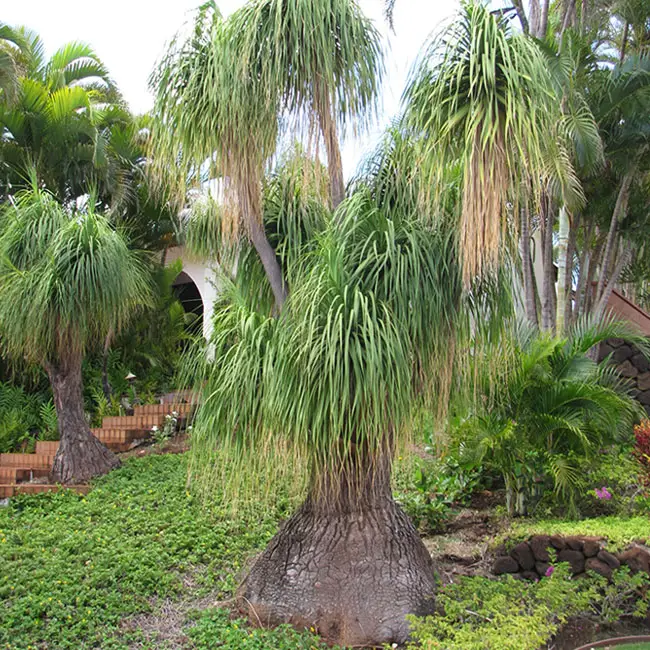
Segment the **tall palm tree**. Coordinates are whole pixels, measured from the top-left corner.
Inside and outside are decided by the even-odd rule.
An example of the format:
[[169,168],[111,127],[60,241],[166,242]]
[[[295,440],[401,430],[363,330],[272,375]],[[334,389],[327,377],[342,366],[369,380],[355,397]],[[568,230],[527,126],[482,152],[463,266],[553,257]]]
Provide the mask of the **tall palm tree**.
[[92,197],[85,209],[66,209],[49,193],[40,189],[34,176],[32,188],[20,194],[3,210],[0,229],[0,340],[7,354],[41,365],[47,372],[53,391],[61,442],[54,461],[52,472],[54,479],[63,483],[83,482],[118,465],[118,459],[91,434],[84,415],[81,372],[84,356],[93,346],[100,345],[109,330],[118,331],[127,323],[137,309],[148,301],[149,291],[148,277],[137,253],[129,249],[125,240],[110,224],[106,218],[93,210]]
[[459,16],[447,29],[434,39],[426,51],[404,95],[406,123],[422,141],[422,160],[430,169],[432,187],[440,189],[450,166],[459,165],[462,171],[461,230],[462,247],[465,252],[464,275],[466,282],[497,261],[509,212],[522,206],[527,192],[539,201],[542,188],[548,183],[549,167],[559,160],[555,138],[549,137],[560,119],[550,79],[542,53],[532,40],[514,32],[507,18],[491,12],[482,3],[464,2]]
[[43,44],[35,33],[16,27],[13,31],[21,46],[16,58],[20,73],[15,101],[8,105],[0,105],[0,157],[3,162],[3,176],[0,180],[0,192],[6,195],[29,185],[30,170],[35,167],[42,182],[63,201],[73,200],[87,191],[89,184],[95,185],[101,194],[106,194],[111,183],[109,157],[110,129],[117,124],[126,124],[131,119],[105,66],[88,45],[74,42],[63,46],[49,60],[45,59]]
[[171,183],[170,164],[181,166],[179,190],[180,201],[184,201],[186,193],[185,181],[188,175],[200,182],[206,174],[223,178],[227,193],[231,199],[223,223],[225,241],[237,238],[241,225],[258,254],[273,292],[277,309],[281,308],[287,298],[287,289],[282,270],[262,225],[262,182],[265,163],[275,151],[278,129],[278,98],[268,94],[259,82],[259,71],[253,66],[245,67],[232,23],[223,21],[214,3],[208,2],[201,7],[190,36],[186,39],[176,37],[151,79],[151,84],[156,93],[151,153],[153,161],[152,170],[164,185]]
[[306,121],[308,129],[314,121],[320,130],[326,150],[329,168],[331,206],[335,209],[346,196],[339,140],[339,135],[350,122],[357,132],[374,114],[383,72],[383,56],[379,33],[358,6],[356,0],[328,0],[312,3],[296,0],[251,0],[231,17],[234,35],[241,40],[245,63],[261,71],[259,82],[274,102],[276,93],[282,97],[281,107],[298,120]]
[[[306,500],[276,535],[254,565],[239,592],[239,604],[257,621],[267,625],[283,622],[313,626],[330,641],[352,647],[404,642],[409,630],[405,615],[432,612],[436,583],[431,560],[414,527],[392,498],[390,480],[393,453],[409,438],[410,419],[425,397],[447,395],[453,350],[464,349],[453,342],[468,331],[469,310],[463,302],[461,272],[452,220],[431,221],[417,200],[417,184],[428,179],[418,176],[416,151],[399,141],[386,144],[353,185],[352,194],[338,207],[336,219],[319,220],[320,207],[311,218],[304,203],[299,224],[316,224],[310,235],[299,229],[282,228],[288,238],[301,241],[286,258],[293,289],[280,318],[274,318],[260,301],[260,289],[247,265],[238,265],[235,276],[223,279],[212,339],[214,362],[204,364],[196,385],[203,398],[194,422],[190,472],[195,486],[209,494],[216,481],[235,502],[253,488],[265,489],[280,473],[309,474]],[[292,213],[296,193],[272,190],[268,216]]]

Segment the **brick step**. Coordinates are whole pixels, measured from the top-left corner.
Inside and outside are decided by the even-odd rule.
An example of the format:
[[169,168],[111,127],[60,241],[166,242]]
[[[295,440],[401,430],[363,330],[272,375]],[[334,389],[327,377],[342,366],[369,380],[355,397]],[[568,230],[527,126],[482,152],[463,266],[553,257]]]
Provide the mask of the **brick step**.
[[47,468],[36,469],[25,467],[27,468],[11,467],[0,467],[0,483],[4,484],[9,483],[13,484],[23,481],[29,481],[35,478],[47,477],[51,469]]
[[36,453],[32,454],[18,453],[2,453],[0,456],[0,467],[28,468],[31,469],[50,469],[54,459],[54,454],[46,454]]
[[70,489],[81,494],[87,494],[92,487],[88,485],[58,485],[31,483],[6,484],[2,483],[0,486],[0,498],[7,498],[12,497],[16,494],[33,494],[57,491],[61,489]]
[[91,429],[91,433],[103,443],[105,444],[113,442],[118,443],[129,443],[134,440],[148,437],[152,434],[150,429],[135,429],[113,428],[103,428],[105,427]]
[[165,403],[161,404],[153,404],[138,406],[134,408],[134,416],[151,415],[160,415],[164,416],[175,411],[180,417],[190,415],[193,411],[196,405],[189,403]]
[[103,419],[101,428],[106,429],[146,429],[150,430],[153,426],[161,426],[165,419],[163,415],[140,415],[138,416],[108,416]]
[[59,445],[59,441],[36,441],[36,453],[38,454],[55,455],[58,449]]

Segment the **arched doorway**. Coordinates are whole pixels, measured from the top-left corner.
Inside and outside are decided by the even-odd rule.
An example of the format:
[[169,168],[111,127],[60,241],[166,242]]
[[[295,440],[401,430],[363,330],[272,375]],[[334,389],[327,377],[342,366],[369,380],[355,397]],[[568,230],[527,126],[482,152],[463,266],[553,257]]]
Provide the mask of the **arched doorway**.
[[173,284],[179,298],[187,310],[201,315],[203,336],[209,341],[212,330],[212,319],[213,307],[217,294],[215,273],[211,264],[206,262],[197,261],[186,256],[183,247],[176,247],[167,251],[166,262],[168,266],[179,259],[182,261],[183,269]]
[[175,295],[181,303],[186,313],[193,314],[197,319],[191,324],[191,330],[193,334],[197,334],[202,333],[203,329],[204,307],[201,294],[196,284],[186,272],[182,271],[174,281],[172,285]]

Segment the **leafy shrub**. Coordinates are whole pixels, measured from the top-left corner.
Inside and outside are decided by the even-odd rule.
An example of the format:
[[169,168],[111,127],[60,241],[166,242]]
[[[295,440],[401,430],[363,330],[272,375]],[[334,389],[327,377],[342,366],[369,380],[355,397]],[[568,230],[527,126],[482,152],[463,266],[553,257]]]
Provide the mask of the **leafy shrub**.
[[18,451],[23,448],[31,450],[37,437],[41,439],[58,439],[56,417],[52,418],[53,406],[47,391],[41,391],[30,393],[26,392],[22,387],[8,382],[4,383],[0,382],[0,453],[13,452]]
[[440,532],[453,513],[453,507],[466,504],[477,487],[481,477],[481,468],[462,466],[455,458],[448,457],[440,459],[418,459],[397,470],[396,475],[397,499],[402,505],[417,527],[424,533]]
[[[526,515],[531,505],[539,501],[548,487],[553,489],[555,499],[575,510],[576,497],[583,488],[580,464],[594,456],[600,448],[627,439],[641,407],[630,396],[630,386],[606,363],[598,364],[589,357],[589,351],[600,342],[614,336],[638,340],[625,325],[607,321],[600,323],[579,323],[565,338],[554,338],[517,323],[510,335],[506,335],[476,358],[477,392],[480,398],[453,434],[462,457],[484,463],[487,468],[501,473],[505,486],[509,514]],[[648,344],[639,343],[643,350]]]
[[509,576],[498,580],[480,577],[462,578],[458,583],[440,588],[437,600],[438,614],[424,618],[411,618],[414,642],[409,648],[456,650],[536,650],[545,644],[569,618],[577,616],[586,617],[603,624],[615,623],[623,616],[643,617],[647,614],[650,582],[646,574],[631,575],[627,568],[616,571],[611,583],[600,576],[590,575],[580,580],[571,580],[568,565],[560,564],[551,576],[534,583],[519,581]]

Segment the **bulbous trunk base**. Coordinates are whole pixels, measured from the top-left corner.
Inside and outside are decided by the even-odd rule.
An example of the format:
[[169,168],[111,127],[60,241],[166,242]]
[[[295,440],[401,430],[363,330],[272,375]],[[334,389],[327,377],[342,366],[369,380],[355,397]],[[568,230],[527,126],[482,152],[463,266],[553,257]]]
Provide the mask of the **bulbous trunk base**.
[[357,647],[406,642],[409,634],[408,614],[425,615],[433,612],[436,580],[432,560],[412,523],[397,503],[388,495],[378,501],[344,511],[313,506],[310,499],[285,523],[256,562],[239,591],[238,604],[254,623],[266,626],[288,623],[300,628],[315,628],[327,642]]
[[88,432],[79,431],[72,435],[62,435],[58,451],[54,459],[51,475],[53,481],[64,484],[87,483],[91,478],[105,474],[121,465],[116,455],[108,449],[96,438]]

